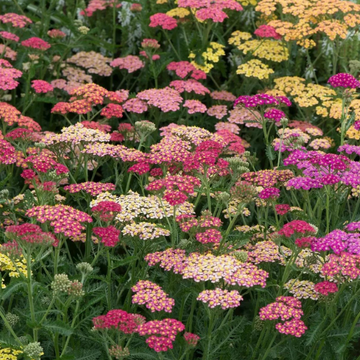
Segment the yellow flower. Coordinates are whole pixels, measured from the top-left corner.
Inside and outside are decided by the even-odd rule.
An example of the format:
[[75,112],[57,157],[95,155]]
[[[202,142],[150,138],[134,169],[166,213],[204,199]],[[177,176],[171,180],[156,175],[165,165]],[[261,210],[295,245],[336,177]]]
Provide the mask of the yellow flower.
[[18,358],[17,354],[18,355],[22,354],[23,352],[19,350],[15,350],[10,348],[2,348],[4,349],[0,349],[0,360],[17,360]]
[[236,73],[245,75],[247,77],[255,77],[259,79],[268,79],[270,74],[274,74],[274,71],[267,66],[267,65],[256,59],[252,59],[246,63],[238,66]]
[[171,10],[166,13],[168,16],[175,17],[184,18],[190,14],[190,12],[189,10],[185,8],[179,7],[180,8],[175,8]]
[[289,53],[287,48],[283,46],[282,42],[265,39],[267,40],[252,40],[246,41],[242,44],[240,44],[237,48],[245,54],[251,52],[255,56],[259,58],[277,62],[281,62],[289,59]]

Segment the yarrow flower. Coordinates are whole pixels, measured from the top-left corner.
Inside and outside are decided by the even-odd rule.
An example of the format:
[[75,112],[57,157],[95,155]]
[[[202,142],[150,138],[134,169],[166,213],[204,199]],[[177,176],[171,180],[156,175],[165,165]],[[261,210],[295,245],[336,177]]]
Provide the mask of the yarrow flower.
[[119,68],[120,69],[125,69],[129,72],[127,73],[132,73],[144,67],[145,65],[140,59],[138,56],[130,55],[127,56],[122,58],[117,58],[111,61],[110,66]]
[[275,206],[275,210],[278,215],[284,215],[289,212],[291,207],[289,206],[291,205],[285,204],[276,204]]
[[276,32],[275,28],[269,25],[260,25],[254,32],[254,34],[262,38],[272,38],[276,40],[280,40],[282,37],[281,35]]
[[66,205],[58,204],[53,206],[49,205],[35,206],[26,211],[25,215],[29,217],[35,217],[37,221],[41,223],[50,222],[50,225],[54,227],[54,233],[60,233],[66,236],[73,236],[75,237],[81,235],[81,231],[86,228],[80,223],[84,222],[91,223],[93,219],[89,215],[83,212]]
[[138,237],[142,240],[150,240],[161,237],[166,236],[170,236],[170,231],[166,229],[161,227],[154,223],[145,222],[141,222],[137,223],[133,222],[125,226],[122,230],[123,235],[127,235],[133,237]]
[[25,47],[36,49],[43,51],[44,51],[50,48],[51,46],[50,44],[40,38],[35,37],[31,37],[33,38],[30,38],[21,42],[21,45]]
[[42,80],[33,80],[32,83],[31,87],[35,90],[36,93],[47,93],[54,90],[53,86],[47,82]]
[[0,37],[2,37],[4,39],[13,41],[17,42],[19,41],[19,37],[16,35],[12,33],[5,31],[0,31]]
[[6,227],[5,235],[7,238],[14,239],[16,243],[18,243],[23,246],[30,245],[44,245],[48,246],[51,245],[56,246],[58,245],[58,241],[54,235],[49,232],[43,232],[39,225],[32,224],[28,224],[27,223],[20,225],[14,225]]
[[188,345],[194,347],[195,347],[200,339],[201,338],[197,335],[192,333],[186,332],[184,334],[184,338]]
[[266,188],[260,191],[259,195],[258,193],[259,198],[264,200],[269,199],[273,199],[271,200],[277,199],[280,195],[280,190],[272,187],[273,188]]
[[282,118],[286,118],[287,117],[285,113],[283,111],[276,109],[267,109],[264,114],[264,118],[275,121],[276,122],[280,122]]
[[95,317],[92,319],[94,326],[95,330],[108,329],[115,329],[122,332],[126,334],[130,334],[138,332],[139,325],[145,323],[145,317],[138,314],[132,314],[122,310],[118,309],[114,309],[109,311],[106,315],[102,315]]
[[147,338],[146,342],[149,347],[153,349],[157,352],[166,351],[173,348],[173,343],[175,340],[177,334],[185,329],[185,326],[179,321],[175,319],[168,319],[150,321],[140,325],[137,330],[137,331],[140,336],[144,336],[151,335]]
[[346,88],[350,88],[354,89],[360,87],[360,83],[355,77],[350,74],[346,73],[339,73],[334,75],[329,78],[328,82],[331,86],[335,88],[339,87]]
[[177,27],[177,22],[174,18],[163,13],[157,13],[151,16],[150,17],[150,22],[149,27],[155,27],[160,26],[162,29],[167,30],[171,30]]
[[215,308],[213,307],[220,306],[224,310],[231,308],[234,308],[240,306],[240,303],[243,299],[239,292],[235,290],[230,291],[217,288],[214,290],[205,290],[201,292],[197,298],[197,300],[204,302],[202,303],[207,303],[210,308]]
[[118,230],[113,226],[109,226],[107,227],[94,227],[93,229],[93,233],[100,238],[101,242],[107,247],[112,247],[116,246],[119,241],[120,230]]
[[304,323],[301,319],[303,312],[301,309],[301,302],[297,299],[293,297],[287,296],[281,296],[276,298],[276,302],[267,305],[261,308],[259,314],[261,320],[271,320],[280,319],[285,322],[276,324],[276,328],[279,332],[287,335],[291,335],[296,337],[300,337],[304,334],[307,329]]
[[32,23],[32,20],[27,17],[23,15],[19,15],[15,13],[7,13],[3,15],[0,15],[0,22],[5,23],[3,24],[12,23],[10,24],[14,27],[22,28],[26,26],[27,25]]
[[294,220],[284,225],[278,232],[278,234],[284,236],[288,238],[292,236],[294,234],[316,234],[317,230],[307,222],[302,220]]
[[239,97],[235,100],[234,105],[235,106],[242,103],[245,108],[261,106],[285,104],[287,106],[291,106],[291,103],[289,99],[288,99],[284,96],[277,96],[275,97],[271,95],[265,94],[259,94],[251,96],[245,95]]
[[331,282],[327,281],[325,281],[315,284],[315,291],[325,296],[327,296],[331,293],[335,293],[338,291],[338,287],[336,283]]
[[115,185],[111,183],[88,182],[87,182],[83,182],[85,183],[71,184],[64,187],[64,190],[68,191],[71,193],[77,193],[81,191],[83,191],[91,195],[92,196],[96,196],[103,192],[110,191],[114,191],[115,189]]
[[219,244],[222,238],[221,232],[219,230],[213,229],[208,229],[203,232],[197,233],[195,237],[197,241],[198,241],[203,244],[211,243],[218,244]]
[[163,311],[171,313],[173,308],[175,304],[175,300],[171,298],[162,290],[160,286],[150,281],[146,280],[140,280],[136,285],[131,288],[135,295],[132,296],[132,303],[134,304],[145,305],[152,312],[159,311]]
[[67,35],[64,32],[58,29],[52,29],[47,32],[48,36],[52,38],[56,38],[61,39],[65,37]]

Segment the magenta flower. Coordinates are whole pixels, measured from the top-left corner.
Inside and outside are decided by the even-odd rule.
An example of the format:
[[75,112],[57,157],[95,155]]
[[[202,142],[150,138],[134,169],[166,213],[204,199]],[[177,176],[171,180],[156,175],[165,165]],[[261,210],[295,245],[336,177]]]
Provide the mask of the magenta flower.
[[354,89],[360,87],[360,83],[355,77],[350,74],[346,73],[339,73],[334,75],[329,78],[328,82],[331,86],[335,88],[339,87],[346,88],[352,88]]

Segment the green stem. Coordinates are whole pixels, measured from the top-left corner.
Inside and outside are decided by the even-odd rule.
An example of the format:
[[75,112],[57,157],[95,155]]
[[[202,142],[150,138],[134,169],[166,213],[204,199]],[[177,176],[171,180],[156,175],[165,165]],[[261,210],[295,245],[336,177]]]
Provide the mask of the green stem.
[[[32,260],[31,259],[31,254],[28,250],[27,257],[27,285],[28,299],[29,303],[31,320],[33,324],[32,325],[32,326],[36,326],[35,324],[36,320],[35,315],[35,310],[32,291],[32,281],[31,264]],[[38,329],[34,327],[33,332],[33,340],[36,342],[38,339]]]

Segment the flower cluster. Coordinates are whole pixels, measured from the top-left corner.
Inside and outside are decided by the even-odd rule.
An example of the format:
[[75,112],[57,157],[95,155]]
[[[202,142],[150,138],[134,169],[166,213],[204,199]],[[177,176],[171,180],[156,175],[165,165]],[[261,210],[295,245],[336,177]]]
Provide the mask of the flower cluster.
[[106,227],[95,227],[93,228],[93,232],[96,236],[100,238],[101,242],[107,247],[112,247],[116,246],[119,241],[120,230],[118,230],[113,226],[110,226]]
[[315,290],[315,291],[325,296],[327,296],[331,293],[335,293],[338,291],[338,287],[336,283],[331,282],[327,281],[316,283],[314,288]]
[[240,306],[240,303],[243,299],[239,292],[235,290],[230,291],[217,288],[214,290],[205,290],[201,292],[197,298],[197,300],[204,302],[202,303],[207,303],[210,308],[213,308],[220,305],[222,309],[225,310],[229,308],[234,308]]
[[98,216],[101,221],[103,221],[108,222],[113,220],[117,214],[121,212],[121,205],[118,204],[112,201],[102,201],[97,204],[97,205],[92,207],[91,210],[94,216]]
[[[102,201],[113,201],[121,206],[122,210],[116,217],[116,220],[122,222],[132,222],[138,219],[162,219],[166,217],[172,217],[174,214],[174,207],[165,201],[160,201],[159,197],[153,196],[144,197],[135,192],[130,191],[127,195],[121,195],[118,197],[107,192],[100,194],[90,205],[91,207],[96,205]],[[194,205],[187,202],[176,207],[175,212],[175,216],[183,214],[194,214]]]
[[173,206],[183,204],[187,200],[188,196],[194,193],[194,188],[200,186],[201,184],[200,180],[195,177],[187,175],[180,176],[178,175],[171,175],[161,179],[152,181],[146,188],[149,191],[162,191],[165,187],[165,193],[163,197],[169,204]]
[[307,329],[304,323],[301,319],[303,312],[301,309],[301,303],[299,300],[289,296],[281,296],[276,298],[276,302],[269,304],[264,307],[260,309],[259,315],[261,320],[271,320],[280,319],[285,322],[276,324],[276,328],[279,332],[287,335],[291,335],[296,337],[300,337],[304,334]]
[[346,88],[350,88],[354,89],[360,87],[360,81],[358,81],[355,77],[350,74],[346,73],[339,73],[334,75],[329,78],[328,82],[331,86],[335,88],[339,87]]
[[65,186],[64,189],[65,190],[72,194],[75,193],[79,193],[77,192],[83,191],[91,195],[92,196],[96,196],[104,192],[113,191],[115,190],[115,185],[111,183],[88,182],[83,182],[85,183],[72,184]]
[[75,209],[70,206],[59,204],[53,206],[49,205],[45,205],[37,206],[33,207],[26,211],[25,215],[29,217],[35,217],[38,222],[43,223],[50,222],[50,225],[54,227],[54,232],[62,234],[69,237],[73,236],[75,237],[80,235],[82,230],[86,228],[81,224],[82,222],[91,223],[93,218],[87,214],[79,210]]
[[294,220],[284,225],[278,232],[279,235],[289,238],[294,234],[298,235],[299,234],[309,235],[312,234],[316,234],[317,230],[315,228],[305,221],[301,220]]
[[128,313],[125,311],[119,309],[110,310],[106,315],[101,315],[96,317],[92,319],[94,326],[95,330],[108,329],[115,329],[122,332],[126,334],[131,334],[139,331],[139,326],[145,322],[145,318],[141,315]]
[[58,241],[52,233],[48,232],[43,232],[39,225],[25,223],[21,225],[12,225],[7,227],[5,233],[6,237],[10,239],[14,239],[18,243],[23,246],[30,245],[44,245],[48,246],[51,245],[56,246],[58,245]]
[[132,223],[125,225],[122,231],[123,235],[127,235],[133,237],[138,237],[142,240],[151,240],[165,236],[170,236],[170,231],[164,228],[159,226],[155,223],[143,222],[135,223],[137,222],[132,222]]
[[140,280],[136,285],[131,288],[135,295],[132,296],[132,303],[141,305],[145,304],[148,309],[152,312],[159,311],[163,311],[171,313],[175,303],[173,299],[168,297],[166,293],[162,290],[160,286],[150,281],[146,280]]
[[140,325],[137,330],[140,336],[144,336],[151,335],[145,340],[148,346],[153,349],[157,352],[166,351],[173,348],[173,343],[175,340],[177,334],[185,329],[185,327],[179,320],[173,319],[168,318],[163,320],[156,320],[150,321]]
[[286,289],[296,298],[300,300],[301,299],[307,299],[309,298],[313,300],[317,300],[319,297],[318,292],[320,291],[317,291],[315,286],[317,286],[313,282],[306,280],[291,279],[284,285],[284,289]]

